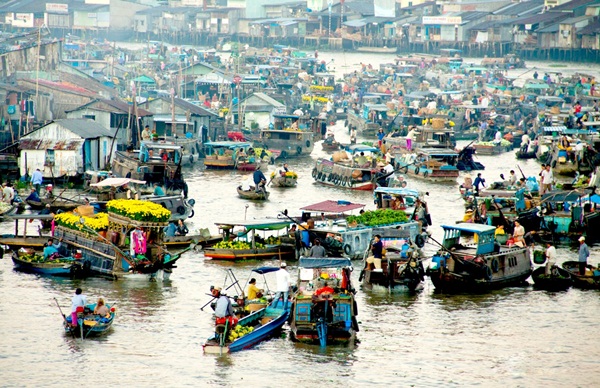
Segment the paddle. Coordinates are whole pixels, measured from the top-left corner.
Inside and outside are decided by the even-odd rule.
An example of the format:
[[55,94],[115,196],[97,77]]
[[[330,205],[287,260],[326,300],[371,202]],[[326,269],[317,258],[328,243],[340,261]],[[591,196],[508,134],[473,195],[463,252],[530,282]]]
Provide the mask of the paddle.
[[75,335],[72,328],[71,324],[69,324],[56,298],[52,298],[55,300],[57,307],[58,307],[61,314],[65,323],[69,329],[70,334],[71,334],[73,339],[75,339]]
[[526,180],[527,180],[527,179],[520,166],[520,165],[517,164],[517,166],[522,175],[522,178]]

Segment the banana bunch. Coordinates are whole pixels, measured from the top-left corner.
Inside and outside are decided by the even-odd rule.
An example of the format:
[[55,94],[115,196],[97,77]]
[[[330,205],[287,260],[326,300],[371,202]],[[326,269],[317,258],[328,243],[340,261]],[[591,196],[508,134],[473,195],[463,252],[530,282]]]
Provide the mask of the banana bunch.
[[228,338],[228,340],[232,342],[239,338],[240,338],[252,332],[253,332],[254,328],[252,327],[248,327],[237,325],[234,329],[230,331]]

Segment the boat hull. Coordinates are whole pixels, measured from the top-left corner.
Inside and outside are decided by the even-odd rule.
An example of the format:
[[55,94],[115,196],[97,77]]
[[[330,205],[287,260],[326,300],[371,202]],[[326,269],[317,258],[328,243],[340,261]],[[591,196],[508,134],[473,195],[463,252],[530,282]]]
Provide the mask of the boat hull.
[[541,289],[549,291],[563,291],[568,289],[572,286],[573,282],[572,278],[569,272],[564,269],[557,267],[552,270],[557,271],[559,276],[545,276],[545,267],[540,267],[533,271],[532,276],[534,283],[535,288]]
[[15,252],[12,256],[12,258],[15,270],[43,275],[58,276],[71,276],[73,263],[51,263],[53,262],[36,263],[30,262],[20,259]]
[[295,258],[295,247],[292,245],[282,245],[278,247],[272,247],[261,249],[246,249],[240,250],[226,249],[208,248],[204,250],[204,256],[214,260],[261,260],[279,258],[289,260]]
[[242,190],[241,186],[238,186],[237,189],[238,194],[240,198],[251,200],[266,200],[269,198],[270,194],[269,192],[258,192],[258,193],[253,190]]
[[[583,289],[600,289],[600,275],[596,275],[593,273],[598,271],[597,267],[591,271],[586,271],[586,275],[580,275],[579,270],[579,261],[567,261],[562,264],[562,268],[566,270],[571,276],[573,281],[573,287]],[[588,272],[592,272],[589,275]]]
[[297,180],[296,178],[288,177],[276,177],[271,180],[271,185],[275,187],[295,187],[297,184]]
[[[75,328],[70,325],[71,321],[71,316],[67,315],[63,324],[64,329],[66,334],[84,338],[91,337],[96,337],[104,335],[108,332],[112,325],[116,316],[115,311],[110,311],[108,318],[99,316],[94,314],[89,314],[81,316],[78,320],[78,324]],[[88,310],[93,311],[95,307],[95,304],[85,306]],[[114,310],[108,304],[107,306],[110,310]]]

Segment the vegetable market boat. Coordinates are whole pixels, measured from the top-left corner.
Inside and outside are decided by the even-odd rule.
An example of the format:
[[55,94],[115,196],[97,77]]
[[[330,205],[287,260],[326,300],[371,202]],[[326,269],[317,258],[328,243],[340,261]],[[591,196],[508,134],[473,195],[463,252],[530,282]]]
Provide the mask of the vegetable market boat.
[[45,259],[43,255],[37,254],[34,252],[20,250],[12,253],[12,261],[16,270],[43,275],[62,276],[72,276],[76,270],[76,261],[71,257],[50,258]]
[[183,179],[181,171],[182,146],[165,142],[142,141],[139,150],[135,151],[117,151],[114,155],[112,165],[112,170],[117,177],[126,177],[137,180],[144,181],[151,186],[157,183],[164,185],[167,191],[175,194],[183,192],[187,197],[187,185]]
[[246,142],[228,141],[219,141],[215,142],[208,142],[204,143],[206,156],[204,162],[205,169],[235,169],[237,165],[238,155],[242,149],[247,156],[248,151],[251,147],[251,143]]
[[455,182],[459,175],[459,171],[456,165],[458,157],[458,153],[452,150],[446,149],[424,148],[412,153],[405,153],[399,158],[395,160],[395,168],[400,171],[408,175],[434,182]]
[[498,143],[494,142],[490,141],[491,142],[479,142],[474,144],[473,147],[478,155],[498,155],[512,149],[512,143],[504,139],[503,139]]
[[81,251],[83,269],[86,273],[115,279],[143,275],[154,281],[160,269],[163,273],[162,279],[167,282],[176,262],[186,250],[171,255],[162,245],[164,234],[164,227],[168,225],[170,213],[167,209],[150,201],[128,200],[112,200],[107,203],[107,213],[99,213],[91,217],[76,215],[72,213],[56,214],[55,219],[57,225],[55,229],[55,238],[62,238],[64,243],[72,249]]
[[547,275],[545,273],[545,265],[534,270],[532,274],[532,278],[534,282],[534,286],[537,288],[549,291],[563,291],[568,289],[573,285],[573,280],[569,271],[556,266],[551,269],[551,274]]
[[[523,284],[533,271],[528,247],[502,246],[495,244],[495,227],[491,226],[471,223],[460,223],[452,226],[443,225],[444,235],[441,249],[432,257],[432,261],[427,271],[436,289],[445,292],[482,291]],[[467,235],[470,241],[464,240]]]
[[232,328],[228,326],[228,322],[215,326],[215,334],[209,338],[203,346],[204,353],[211,354],[217,354],[230,353],[250,348],[263,341],[277,334],[288,319],[289,315],[289,310],[267,306],[259,310],[255,311],[239,320],[236,326]]
[[[214,260],[251,260],[274,259],[286,260],[295,259],[295,247],[291,244],[263,244],[257,240],[256,231],[279,231],[288,228],[292,222],[287,220],[275,219],[258,219],[254,220],[229,222],[220,222],[216,223],[220,232],[223,236],[223,241],[212,246],[212,247],[204,249],[204,256]],[[235,227],[239,227],[243,228],[241,231],[235,232]]]
[[[312,171],[312,177],[317,183],[329,186],[348,188],[354,190],[358,190],[371,191],[376,187],[377,173],[379,171],[376,167],[379,159],[381,157],[379,148],[358,144],[348,146],[345,151],[337,152],[334,154],[332,160],[322,158],[317,160]],[[355,161],[348,157],[349,152],[352,157],[356,157]]]
[[579,269],[579,261],[567,261],[562,264],[563,269],[569,272],[573,281],[573,287],[583,289],[600,289],[600,268],[589,266],[587,266],[585,274],[581,276]]
[[298,175],[295,172],[289,171],[282,176],[275,173],[277,172],[272,172],[270,178],[271,178],[270,183],[275,187],[295,187],[297,184]]
[[[290,326],[293,340],[303,342],[320,344],[323,348],[329,344],[348,343],[354,340],[356,334],[359,330],[358,322],[356,318],[358,311],[351,282],[352,262],[346,258],[324,258],[302,257],[299,260],[298,290],[293,297]],[[325,283],[334,290],[332,294],[317,294],[316,290],[322,287]]]
[[266,191],[267,190],[258,192],[254,190],[256,189],[251,188],[247,190],[244,190],[241,185],[237,187],[237,192],[240,198],[251,200],[266,200],[270,197],[270,192]]
[[70,314],[66,316],[63,322],[65,333],[75,336],[78,336],[83,339],[90,337],[100,336],[105,334],[108,332],[112,325],[116,316],[116,309],[108,304],[105,306],[109,308],[109,313],[105,316],[101,316],[97,314],[92,314],[97,304],[89,304],[84,307],[82,311],[77,314],[78,318],[76,327],[71,327],[72,318]]
[[272,128],[265,128],[261,130],[260,141],[266,149],[272,151],[281,158],[285,159],[291,157],[310,155],[314,147],[314,134],[310,125],[310,119],[303,116],[289,115],[274,115],[274,122]]

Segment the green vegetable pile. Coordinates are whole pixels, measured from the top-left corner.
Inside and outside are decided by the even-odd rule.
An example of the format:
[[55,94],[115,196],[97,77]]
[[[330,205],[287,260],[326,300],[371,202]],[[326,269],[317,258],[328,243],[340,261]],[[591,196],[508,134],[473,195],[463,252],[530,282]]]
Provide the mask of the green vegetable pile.
[[[480,142],[476,143],[476,145],[489,146],[493,146],[497,145],[497,143],[490,141],[486,141],[488,142]],[[506,147],[511,145],[512,143],[509,141],[505,139],[502,139],[500,143],[501,146]]]
[[362,214],[358,216],[351,216],[347,217],[347,223],[350,224],[357,223],[361,225],[370,226],[374,226],[391,224],[407,222],[408,218],[405,212],[400,210],[384,209],[372,211],[367,211]]
[[271,236],[266,239],[265,238],[265,243],[271,245],[277,245],[281,244],[281,241],[279,237],[273,236]]
[[[213,246],[214,248],[221,249],[244,250],[250,249],[252,248],[250,243],[242,241],[221,241]],[[255,243],[257,249],[261,249],[264,248],[264,245],[257,242],[256,245]]]
[[39,255],[34,253],[30,254],[22,254],[18,256],[22,260],[33,263],[71,263],[73,259],[67,258],[60,258],[52,260],[45,259],[43,255]]

